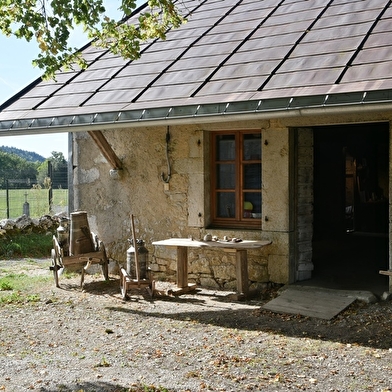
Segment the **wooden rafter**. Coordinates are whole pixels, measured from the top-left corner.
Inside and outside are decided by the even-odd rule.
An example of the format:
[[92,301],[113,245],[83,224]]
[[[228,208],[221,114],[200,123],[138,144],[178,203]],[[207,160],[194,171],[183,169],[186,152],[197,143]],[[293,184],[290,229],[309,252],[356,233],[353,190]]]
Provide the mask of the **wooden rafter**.
[[89,134],[96,144],[107,161],[109,162],[113,169],[117,170],[121,170],[122,168],[122,163],[121,161],[117,156],[108,142],[104,136],[101,131],[88,131]]

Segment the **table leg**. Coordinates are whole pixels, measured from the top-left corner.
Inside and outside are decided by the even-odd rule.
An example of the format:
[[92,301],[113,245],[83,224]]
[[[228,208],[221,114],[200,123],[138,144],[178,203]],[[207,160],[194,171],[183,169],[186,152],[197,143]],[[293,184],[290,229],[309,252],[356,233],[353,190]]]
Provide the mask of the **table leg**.
[[249,291],[248,282],[248,271],[247,254],[247,250],[246,250],[240,249],[242,250],[236,250],[236,266],[237,284],[237,288],[238,294],[242,295],[247,296]]
[[191,292],[197,288],[195,283],[188,284],[188,251],[187,247],[181,246],[177,246],[177,288],[168,290],[168,295],[179,295]]
[[187,247],[184,247],[181,246],[177,247],[177,287],[182,289],[188,287],[188,266]]

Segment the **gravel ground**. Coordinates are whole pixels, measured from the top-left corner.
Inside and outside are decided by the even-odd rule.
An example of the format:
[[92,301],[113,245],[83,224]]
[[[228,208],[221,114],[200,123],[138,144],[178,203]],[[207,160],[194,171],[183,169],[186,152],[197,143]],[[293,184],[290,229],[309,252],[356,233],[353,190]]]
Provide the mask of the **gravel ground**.
[[[392,302],[369,304],[356,302],[335,318],[329,321],[299,316],[275,314],[261,309],[262,304],[275,295],[273,289],[250,301],[240,302],[232,301],[229,293],[202,289],[192,296],[150,298],[146,292],[134,292],[128,301],[123,301],[120,294],[118,277],[112,275],[109,282],[103,282],[101,276],[86,276],[84,291],[78,287],[79,277],[60,278],[61,289],[55,288],[53,280],[34,288],[33,294],[39,297],[39,301],[0,305],[0,391],[73,391],[77,392],[108,391],[145,391],[284,391],[291,390],[324,391],[392,391]],[[27,263],[14,260],[14,272],[24,272],[33,275],[50,273],[48,269],[49,261]],[[5,272],[11,261],[0,261],[0,275]]]

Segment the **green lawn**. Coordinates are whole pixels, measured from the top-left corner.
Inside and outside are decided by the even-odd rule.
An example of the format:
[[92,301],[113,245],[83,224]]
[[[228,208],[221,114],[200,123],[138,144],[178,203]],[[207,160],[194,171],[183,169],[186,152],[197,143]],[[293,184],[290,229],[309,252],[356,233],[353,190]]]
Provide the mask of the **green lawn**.
[[[30,217],[37,218],[50,213],[49,200],[49,191],[46,189],[11,189],[8,191],[9,195],[9,216],[11,219],[15,219],[23,214],[23,207],[26,200],[29,204]],[[68,204],[68,189],[54,189],[53,192],[52,209],[54,213],[65,211],[66,207]],[[0,189],[0,219],[3,219],[7,217],[7,206],[6,189]]]

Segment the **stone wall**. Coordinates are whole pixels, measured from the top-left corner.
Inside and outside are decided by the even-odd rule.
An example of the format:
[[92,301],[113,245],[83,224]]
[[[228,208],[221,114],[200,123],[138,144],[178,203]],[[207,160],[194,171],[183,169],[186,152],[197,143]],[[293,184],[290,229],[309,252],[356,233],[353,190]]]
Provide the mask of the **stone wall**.
[[[202,239],[207,232],[222,239],[224,235],[251,240],[273,240],[273,245],[249,252],[249,284],[254,287],[262,286],[271,281],[269,267],[271,252],[275,252],[278,256],[272,259],[272,269],[275,283],[285,283],[286,274],[280,272],[282,265],[286,268],[288,251],[285,228],[276,234],[276,227],[285,219],[277,206],[271,231],[258,229],[226,230],[209,228],[209,131],[223,129],[252,129],[261,130],[269,127],[269,122],[253,122],[247,124],[241,123],[221,124],[179,126],[170,127],[169,159],[171,172],[171,181],[167,184],[161,180],[169,173],[166,158],[166,127],[102,131],[123,165],[123,169],[116,178],[110,175],[110,167],[87,133],[78,133],[74,135],[75,140],[73,153],[75,209],[87,211],[91,230],[97,233],[105,244],[109,257],[121,264],[126,263],[126,252],[131,234],[130,214],[134,214],[137,238],[144,240],[149,253],[150,266],[157,278],[174,280],[176,275],[176,257],[173,250],[152,246],[152,242],[172,237],[180,237]],[[235,258],[233,254],[220,251],[198,249],[189,251],[189,279],[203,286],[226,288],[232,288],[236,286]],[[279,156],[283,166],[281,172],[285,173],[280,186],[277,178],[271,178],[271,189],[286,187],[287,156]],[[283,149],[288,150],[285,137],[280,143]],[[283,201],[287,203],[287,193],[283,194]],[[274,164],[277,169],[281,163],[275,160]],[[280,204],[282,199],[271,195]]]
[[[168,173],[166,158],[166,137],[167,127],[162,126],[115,130],[101,130],[123,164],[123,169],[118,176],[110,176],[110,166],[87,133],[82,132],[74,134],[73,166],[74,170],[74,202],[76,209],[87,211],[91,229],[96,232],[105,244],[109,257],[121,264],[126,262],[127,239],[131,237],[130,213],[135,216],[137,238],[144,240],[149,253],[150,264],[156,276],[163,279],[175,279],[176,267],[174,250],[152,246],[153,241],[174,237],[202,239],[207,232],[220,237],[225,235],[244,239],[271,240],[272,244],[260,250],[249,252],[249,284],[256,287],[270,282],[287,283],[311,277],[313,267],[312,258],[313,211],[312,174],[313,163],[312,148],[312,125],[360,122],[382,120],[369,113],[366,117],[360,113],[344,113],[338,116],[289,117],[280,119],[218,123],[179,125],[170,127],[169,155],[171,178],[167,185],[160,178]],[[262,223],[259,229],[219,230],[210,227],[210,150],[209,138],[211,130],[254,129],[262,132]],[[235,262],[232,254],[219,251],[196,249],[189,253],[189,279],[205,286],[230,288],[236,285]],[[295,131],[298,138],[293,142]]]
[[8,235],[13,235],[33,233],[40,233],[44,234],[51,233],[55,233],[58,226],[59,220],[59,216],[54,216],[46,215],[38,219],[33,219],[25,215],[23,215],[15,220],[11,219],[6,219],[0,220],[0,237]]
[[297,181],[296,185],[297,195],[296,200],[297,204],[296,227],[296,256],[297,273],[296,280],[300,281],[310,279],[314,267],[312,260],[313,219],[313,132],[311,128],[301,128],[297,130],[297,162],[296,167],[297,171],[296,175]]

